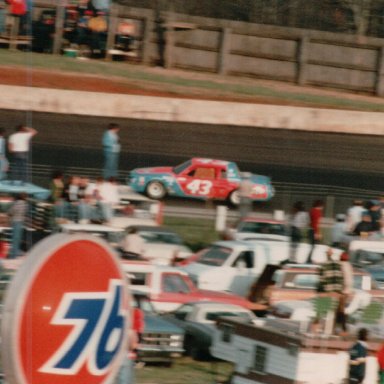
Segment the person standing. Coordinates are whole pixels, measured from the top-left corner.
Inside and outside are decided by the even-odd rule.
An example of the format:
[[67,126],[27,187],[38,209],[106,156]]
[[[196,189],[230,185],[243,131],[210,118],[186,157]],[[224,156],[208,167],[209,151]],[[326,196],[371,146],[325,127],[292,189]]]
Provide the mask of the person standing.
[[16,132],[10,135],[8,142],[8,147],[11,157],[11,180],[14,181],[18,180],[22,183],[27,182],[27,172],[30,142],[31,138],[37,134],[37,130],[23,125],[18,125],[16,128]]
[[119,136],[118,134],[120,129],[119,125],[115,123],[110,123],[105,131],[103,135],[102,142],[104,154],[104,168],[103,173],[104,179],[108,180],[111,176],[117,178],[118,174],[118,163],[120,151]]
[[364,208],[363,200],[355,199],[352,204],[352,206],[348,208],[347,213],[346,223],[347,225],[347,230],[350,234],[351,233],[353,232],[357,224],[361,221],[363,212],[367,209]]
[[341,298],[343,293],[344,285],[344,277],[341,265],[338,261],[333,260],[332,255],[333,255],[333,251],[331,247],[329,247],[326,254],[327,260],[321,267],[319,271],[319,285],[318,287],[319,297],[328,297],[331,301],[331,306],[329,311],[333,316],[332,327],[331,331],[334,333],[335,324],[338,316],[342,310],[344,310],[341,306]]
[[310,219],[310,227],[308,233],[309,241],[311,245],[311,248],[307,259],[307,263],[312,263],[312,255],[316,244],[320,242],[322,237],[320,227],[320,222],[322,218],[323,214],[323,207],[324,205],[322,200],[315,200],[309,213]]
[[11,247],[10,251],[9,258],[13,259],[21,255],[21,246],[23,235],[24,226],[27,214],[28,209],[27,200],[26,202],[27,196],[24,192],[17,195],[15,200],[9,209],[8,214],[10,218],[12,231]]
[[249,214],[252,210],[252,197],[251,199],[252,193],[253,185],[250,179],[251,175],[249,172],[243,172],[242,175],[242,179],[239,185],[239,199],[240,197],[239,208],[240,220],[241,220],[248,216]]
[[296,254],[298,245],[302,241],[304,232],[308,226],[309,222],[309,216],[305,209],[304,203],[302,201],[298,201],[294,204],[293,208],[291,224],[291,261],[296,262]]
[[368,330],[364,328],[358,330],[358,339],[356,343],[352,347],[349,351],[350,358],[349,379],[349,384],[360,384],[364,381],[366,366],[367,349]]

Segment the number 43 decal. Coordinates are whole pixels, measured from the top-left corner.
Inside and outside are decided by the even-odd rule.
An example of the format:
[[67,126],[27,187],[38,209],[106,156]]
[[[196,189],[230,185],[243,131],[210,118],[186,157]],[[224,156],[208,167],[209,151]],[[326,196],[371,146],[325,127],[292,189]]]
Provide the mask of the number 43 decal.
[[201,195],[205,196],[210,194],[213,184],[211,181],[207,180],[202,180],[196,179],[187,184],[186,186],[187,190],[192,194],[197,195]]

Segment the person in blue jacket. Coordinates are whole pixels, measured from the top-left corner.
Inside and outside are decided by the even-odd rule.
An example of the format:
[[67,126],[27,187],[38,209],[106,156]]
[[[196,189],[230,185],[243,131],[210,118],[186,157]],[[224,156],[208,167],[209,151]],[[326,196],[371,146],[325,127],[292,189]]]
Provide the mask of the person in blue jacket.
[[120,150],[119,135],[118,135],[120,128],[118,124],[114,123],[110,123],[105,131],[103,135],[102,141],[104,156],[104,165],[103,176],[106,181],[112,177],[117,178],[118,174],[118,165]]

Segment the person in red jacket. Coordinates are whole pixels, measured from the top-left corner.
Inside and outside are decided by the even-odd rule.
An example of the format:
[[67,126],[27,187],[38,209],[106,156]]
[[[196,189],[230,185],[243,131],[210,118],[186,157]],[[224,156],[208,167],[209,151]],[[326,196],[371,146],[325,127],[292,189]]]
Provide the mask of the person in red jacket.
[[10,6],[9,11],[10,14],[16,16],[22,16],[26,14],[27,12],[27,5],[26,0],[7,0]]
[[308,233],[308,237],[311,245],[311,249],[307,259],[307,263],[312,263],[312,255],[315,245],[320,242],[322,237],[320,227],[320,222],[322,218],[323,214],[323,208],[324,204],[322,200],[315,200],[309,213],[310,219],[310,227]]

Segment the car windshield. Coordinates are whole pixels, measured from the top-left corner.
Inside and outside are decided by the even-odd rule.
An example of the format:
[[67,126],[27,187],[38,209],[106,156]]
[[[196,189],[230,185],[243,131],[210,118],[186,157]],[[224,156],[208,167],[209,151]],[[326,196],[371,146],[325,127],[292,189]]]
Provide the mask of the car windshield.
[[240,317],[244,319],[251,320],[252,320],[251,316],[246,312],[226,311],[220,311],[218,312],[207,312],[205,316],[205,320],[207,320],[207,322],[213,322],[217,321],[218,318],[223,317]]
[[191,160],[189,160],[179,165],[174,167],[173,170],[174,173],[177,174],[181,173],[183,171],[191,165]]
[[143,231],[139,231],[140,236],[143,238],[146,243],[159,243],[170,244],[181,245],[182,241],[180,237],[175,233],[169,232],[163,232]]
[[214,246],[209,248],[208,248],[204,251],[202,253],[200,258],[198,262],[201,264],[215,266],[222,266],[231,254],[232,252],[231,248],[227,248],[219,246]]
[[171,293],[190,293],[191,290],[186,281],[183,277],[177,274],[174,274],[170,273],[168,274],[164,274],[163,277],[163,288],[164,292]]
[[382,252],[378,252],[363,250],[358,250],[354,256],[354,262],[361,265],[378,264],[384,264],[384,253]]
[[145,312],[150,313],[151,313],[155,312],[154,308],[152,304],[149,300],[149,299],[145,297],[139,296],[134,295],[133,305],[134,308],[138,308]]
[[254,233],[266,234],[281,235],[286,235],[286,231],[284,226],[285,225],[276,223],[256,222],[241,222],[238,229],[239,232]]

